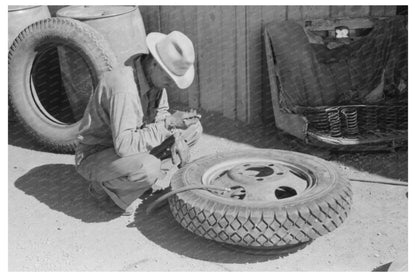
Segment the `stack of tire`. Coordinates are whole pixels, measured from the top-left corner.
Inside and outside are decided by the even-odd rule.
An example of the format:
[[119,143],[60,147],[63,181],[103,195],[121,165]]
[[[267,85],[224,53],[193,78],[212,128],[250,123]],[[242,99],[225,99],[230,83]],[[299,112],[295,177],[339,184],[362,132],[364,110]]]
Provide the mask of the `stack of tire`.
[[[89,82],[95,87],[101,74],[117,66],[122,65],[133,55],[146,52],[144,24],[137,6],[70,6],[58,10],[57,17],[51,17],[48,8],[44,6],[9,6],[9,49],[8,60],[9,96],[10,104],[18,120],[24,128],[34,139],[52,151],[63,153],[72,153],[75,147],[81,118],[83,111],[73,105],[68,110],[76,113],[76,121],[64,122],[51,113],[40,98],[34,84],[34,78],[41,55],[50,50],[51,46],[58,50],[61,74],[64,78],[58,81],[65,83],[59,87],[66,88],[65,92],[56,96],[67,95],[69,99],[77,93],[77,88],[82,86],[79,82],[79,76],[84,74],[70,67],[71,55],[75,54],[82,58],[87,68],[82,71],[90,73]],[[51,99],[51,105],[55,105],[56,99]],[[50,82],[47,77],[42,82]],[[30,23],[23,19],[31,19]],[[90,99],[88,94],[84,99]]]

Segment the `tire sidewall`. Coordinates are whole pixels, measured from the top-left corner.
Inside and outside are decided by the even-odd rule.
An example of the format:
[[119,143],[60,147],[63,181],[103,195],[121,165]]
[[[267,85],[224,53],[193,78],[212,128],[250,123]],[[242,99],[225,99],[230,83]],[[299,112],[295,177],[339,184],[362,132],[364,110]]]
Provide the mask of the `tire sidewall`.
[[177,172],[172,181],[171,185],[173,190],[190,185],[201,185],[203,173],[207,171],[212,165],[228,159],[236,158],[240,159],[257,157],[266,158],[271,158],[289,163],[300,164],[315,174],[316,179],[315,189],[301,197],[283,199],[266,203],[259,203],[225,198],[200,190],[192,190],[177,194],[169,199],[170,208],[175,219],[185,228],[199,236],[214,240],[218,242],[258,249],[278,249],[285,252],[287,248],[298,247],[333,230],[343,223],[350,210],[352,198],[352,193],[349,182],[334,168],[325,161],[309,155],[281,150],[257,149],[249,151],[224,153],[201,158]]

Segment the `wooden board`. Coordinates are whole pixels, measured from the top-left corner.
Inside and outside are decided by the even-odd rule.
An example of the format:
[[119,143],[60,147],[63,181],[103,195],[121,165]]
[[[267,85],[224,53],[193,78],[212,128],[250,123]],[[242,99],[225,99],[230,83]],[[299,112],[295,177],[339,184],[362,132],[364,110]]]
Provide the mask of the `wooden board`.
[[[261,7],[262,11],[262,20],[261,25],[262,23],[262,29],[264,29],[264,25],[265,25],[273,21],[283,21],[287,19],[287,6],[282,6],[276,5],[278,6],[263,6]],[[263,36],[263,31],[262,34]]]
[[303,19],[314,19],[319,18],[323,19],[324,18],[328,18],[330,14],[330,7],[328,6],[304,6],[302,7],[303,11]]
[[241,6],[236,6],[236,46],[235,50],[236,56],[236,81],[237,85],[236,96],[236,115],[238,120],[245,122],[247,121],[247,68],[246,27],[246,12],[245,7]]
[[385,15],[388,16],[392,16],[396,14],[396,10],[397,10],[396,6],[385,6]]
[[262,8],[259,6],[248,6],[246,9],[247,17],[246,15],[247,37],[247,55],[248,53],[247,68],[248,80],[247,115],[248,122],[253,123],[259,123],[261,120],[261,114],[262,78],[261,74],[262,70],[262,49],[263,44],[261,32],[262,28]]
[[[160,28],[161,32],[165,34],[169,34],[170,32],[175,30],[183,32],[184,30],[184,19],[182,15],[182,9],[175,6],[160,6]],[[167,88],[168,96],[169,100],[173,102],[181,102],[182,98],[183,91],[177,87]]]
[[[168,34],[173,31],[180,31],[189,37],[193,41],[195,50],[196,50],[197,33],[196,26],[196,6],[160,6],[160,28],[162,33]],[[198,70],[196,72],[194,80],[191,86],[187,89],[171,88],[167,89],[169,98],[172,102],[178,102],[189,105],[193,108],[198,108],[199,104]]]
[[[198,49],[196,44],[198,39],[197,26],[197,6],[185,6],[183,9],[184,27],[184,32],[190,39],[193,42],[195,51]],[[184,93],[181,100],[182,104],[187,102],[190,107],[195,109],[199,108],[200,100],[200,96],[199,92],[200,92],[199,82],[198,59],[198,53],[196,53],[195,70],[195,75],[194,80],[192,84]]]
[[150,33],[151,32],[160,32],[160,7],[158,6],[139,6],[139,10],[141,14],[145,27],[146,34]]
[[370,11],[369,6],[330,6],[330,16],[333,18],[354,17],[359,17],[368,16]]
[[330,17],[335,18],[341,18],[345,16],[345,6],[330,6]]
[[345,16],[354,17],[362,17],[369,16],[370,9],[369,6],[345,6]]
[[303,18],[303,10],[302,6],[287,6],[287,19],[295,20],[299,20]]
[[232,119],[236,119],[236,93],[237,89],[236,78],[237,80],[236,71],[236,57],[235,53],[236,45],[236,7],[230,6],[225,7],[221,7],[222,17],[222,24],[220,41],[222,42],[222,65],[221,69],[223,73],[222,86],[222,112],[225,117]]
[[382,16],[384,15],[385,7],[386,6],[382,6],[378,5],[379,6],[370,6],[370,15],[373,16]]
[[213,6],[197,6],[197,14],[198,50],[200,100],[201,107],[206,110],[222,112],[222,72],[221,67],[222,59],[221,42],[219,36],[219,30],[221,30],[221,8]]

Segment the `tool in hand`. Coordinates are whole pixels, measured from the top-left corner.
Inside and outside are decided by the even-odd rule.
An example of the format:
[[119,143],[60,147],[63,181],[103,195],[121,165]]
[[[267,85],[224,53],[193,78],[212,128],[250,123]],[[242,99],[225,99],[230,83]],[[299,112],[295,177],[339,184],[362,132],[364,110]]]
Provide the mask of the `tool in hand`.
[[161,160],[163,160],[171,157],[171,148],[175,142],[175,138],[173,134],[166,139],[159,145],[153,148],[150,152],[150,154]]

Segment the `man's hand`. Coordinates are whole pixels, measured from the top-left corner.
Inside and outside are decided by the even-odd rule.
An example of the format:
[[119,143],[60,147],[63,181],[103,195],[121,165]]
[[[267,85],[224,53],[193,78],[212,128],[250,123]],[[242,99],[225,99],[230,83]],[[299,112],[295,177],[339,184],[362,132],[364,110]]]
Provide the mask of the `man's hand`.
[[178,167],[180,168],[184,166],[185,164],[189,162],[190,158],[189,146],[179,134],[175,134],[175,142],[171,148],[172,160],[173,164],[179,164]]
[[200,117],[202,117],[194,110],[192,110],[188,112],[177,111],[173,114],[169,116],[165,119],[166,125],[168,129],[173,127],[181,129],[186,129],[190,126],[199,122]]

